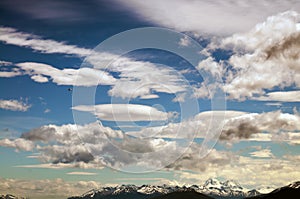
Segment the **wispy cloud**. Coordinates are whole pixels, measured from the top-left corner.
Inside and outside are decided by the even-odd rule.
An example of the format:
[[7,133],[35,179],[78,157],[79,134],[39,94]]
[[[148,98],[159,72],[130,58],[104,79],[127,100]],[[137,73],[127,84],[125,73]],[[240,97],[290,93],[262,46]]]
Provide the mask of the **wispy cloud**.
[[90,54],[92,51],[88,49],[78,47],[75,45],[69,45],[63,42],[59,42],[54,40],[41,38],[35,35],[21,32],[13,28],[4,27],[0,27],[0,41],[4,42],[4,43],[13,45],[20,46],[33,49],[33,50],[44,53],[58,53],[74,55],[81,57],[84,57]]
[[[13,77],[23,75],[30,75],[32,80],[41,83],[48,82],[50,78],[54,83],[61,85],[88,86],[103,85],[111,85],[111,89],[107,93],[112,96],[126,98],[136,98],[147,99],[159,97],[153,92],[159,92],[164,93],[175,94],[186,90],[187,84],[183,76],[178,72],[172,68],[167,66],[163,67],[149,62],[138,61],[131,58],[123,57],[107,52],[96,52],[91,49],[82,48],[75,45],[70,45],[65,42],[60,42],[49,39],[44,39],[36,35],[21,32],[13,28],[4,27],[0,27],[0,41],[21,47],[26,47],[41,53],[57,53],[73,55],[80,57],[86,57],[86,62],[91,67],[86,67],[78,69],[67,68],[63,69],[59,69],[44,63],[28,62],[15,64],[12,68],[1,68],[0,77]],[[115,78],[109,74],[111,72],[120,73],[119,77]]]

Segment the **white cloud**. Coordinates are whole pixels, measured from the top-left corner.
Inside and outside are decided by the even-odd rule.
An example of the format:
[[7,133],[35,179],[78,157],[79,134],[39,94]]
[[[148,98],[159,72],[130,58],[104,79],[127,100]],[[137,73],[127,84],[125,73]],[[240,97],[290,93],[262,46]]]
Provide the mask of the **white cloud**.
[[202,70],[206,71],[213,75],[213,77],[220,78],[221,78],[224,73],[225,67],[224,69],[224,64],[221,62],[219,63],[214,60],[213,59],[212,57],[208,57],[208,58],[202,61],[198,64],[197,68],[199,71]]
[[181,38],[178,44],[181,46],[185,46],[185,47],[190,45],[191,43],[190,38],[187,36],[185,36]]
[[97,175],[97,173],[88,172],[84,172],[79,171],[75,172],[70,172],[66,173],[69,175]]
[[282,106],[282,103],[278,102],[267,102],[269,103],[265,103],[265,105],[270,106],[278,106],[278,107]]
[[246,31],[269,16],[281,12],[288,10],[295,10],[300,11],[300,3],[297,1],[282,1],[264,0],[266,1],[255,0],[251,1],[243,0],[237,2],[233,1],[226,1],[214,0],[210,1],[202,0],[195,1],[175,0],[164,0],[166,1],[155,0],[150,2],[146,1],[130,0],[124,2],[119,0],[119,2],[135,13],[140,17],[153,23],[161,25],[170,28],[174,28],[180,31],[189,31],[201,33],[209,33],[219,35],[229,34],[233,33]]
[[112,76],[105,72],[91,68],[85,68],[73,69],[69,68],[59,69],[54,67],[47,64],[31,62],[26,62],[22,63],[19,63],[15,65],[25,72],[23,73],[30,75],[33,80],[41,83],[49,81],[47,77],[50,77],[53,82],[59,85],[64,85],[85,86],[106,85],[110,85],[114,84],[115,80]]
[[[280,91],[278,92],[271,92],[267,93],[263,96],[261,96],[253,99],[263,101],[271,101],[288,102],[300,102],[300,91]],[[281,104],[276,104],[279,105]]]
[[231,37],[224,39],[222,42],[221,48],[225,48],[233,49],[235,54],[230,57],[229,64],[234,68],[227,75],[224,90],[230,94],[229,98],[238,99],[253,98],[253,97],[263,95],[267,89],[269,90],[278,87],[283,88],[293,86],[297,88],[300,86],[300,69],[298,66],[300,65],[299,58],[300,53],[299,48],[300,29],[299,28],[300,17],[298,13],[294,12],[286,12],[284,13],[269,17],[264,23],[259,24],[248,33],[240,34],[236,34]]
[[31,76],[31,79],[35,81],[36,82],[43,83],[48,82],[48,78],[44,76],[40,75],[35,75]]
[[23,75],[22,74],[22,73],[18,71],[0,71],[0,77],[9,77],[7,78],[12,77]]
[[0,109],[4,109],[14,111],[20,111],[24,112],[29,110],[28,109],[32,106],[26,103],[26,102],[15,100],[0,100]]
[[144,95],[139,98],[141,99],[154,99],[159,98],[159,96],[155,94],[151,94],[147,95]]
[[76,55],[82,57],[89,55],[92,51],[88,49],[78,47],[74,45],[70,45],[66,44],[63,42],[59,42],[49,39],[43,39],[38,37],[38,36],[31,34],[20,32],[13,28],[4,27],[0,27],[0,41],[4,42],[4,43],[30,48],[36,51],[44,53],[58,53]]
[[[213,95],[211,95],[211,91],[209,90],[208,86],[212,86],[211,85],[207,85],[206,86],[205,82],[203,82],[198,86],[194,86],[193,89],[193,97],[198,98],[209,98]],[[213,84],[212,87],[213,86],[214,86]]]
[[29,140],[25,140],[21,138],[18,138],[14,140],[6,139],[1,139],[0,142],[0,146],[6,147],[15,148],[18,150],[29,151],[33,150],[35,146],[33,142]]
[[183,93],[185,92],[176,94],[176,97],[171,101],[176,102],[180,102],[178,103],[183,102],[184,102],[187,94],[188,93]]
[[51,110],[47,108],[47,109],[44,110],[44,113],[48,113],[52,111]]
[[[16,165],[13,167],[20,168],[26,168],[51,169],[59,169],[72,168],[89,169],[103,169],[104,167],[104,166],[96,162],[91,162],[87,163],[83,162],[73,162],[71,163],[44,163],[40,164],[24,165]],[[39,156],[35,156],[37,157],[33,157],[38,159],[42,158]]]
[[252,157],[265,158],[270,158],[274,157],[274,156],[270,149],[263,149],[263,150],[251,152],[250,154]]
[[174,114],[161,111],[153,107],[144,105],[136,104],[102,104],[93,106],[81,105],[73,107],[71,108],[74,110],[83,111],[92,113],[102,120],[115,121],[152,121],[167,120]]

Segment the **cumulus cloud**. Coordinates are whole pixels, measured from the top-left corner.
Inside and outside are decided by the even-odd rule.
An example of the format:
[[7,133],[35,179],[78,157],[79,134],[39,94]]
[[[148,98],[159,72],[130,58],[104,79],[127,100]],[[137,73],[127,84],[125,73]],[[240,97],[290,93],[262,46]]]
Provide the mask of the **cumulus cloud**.
[[181,38],[178,44],[181,46],[189,46],[191,43],[190,38],[187,36],[185,36]]
[[[251,113],[236,111],[208,111],[206,112],[202,112],[195,116],[194,118],[177,123],[170,123],[164,126],[150,127],[144,128],[139,131],[131,132],[127,132],[128,135],[139,137],[178,138],[191,138],[195,137],[200,138],[205,138],[212,127],[223,122],[220,137],[215,138],[227,142],[235,142],[240,140],[263,141],[273,141],[286,142],[290,144],[295,144],[299,143],[300,117],[296,114],[282,113],[281,111],[277,111],[262,113]],[[215,125],[211,122],[216,122]],[[214,116],[214,121],[212,119]]]
[[186,170],[186,169],[190,170],[203,172],[207,170],[210,167],[222,167],[222,166],[230,164],[230,162],[234,160],[237,156],[230,152],[222,151],[218,151],[214,149],[212,149],[208,155],[203,158],[196,152],[199,152],[199,145],[195,144],[194,144],[185,153],[177,160],[173,163],[167,166],[166,168],[171,168],[177,170]]
[[222,62],[218,63],[214,60],[213,59],[212,57],[208,57],[208,58],[200,62],[197,67],[198,70],[203,70],[208,72],[214,76],[212,77],[221,78],[224,73],[225,68],[223,63]]
[[[272,138],[276,139],[276,136],[281,135],[281,136],[286,135],[287,137],[289,131],[299,131],[300,127],[300,116],[287,113],[283,113],[279,111],[271,112],[263,113],[259,114],[255,113],[246,114],[241,116],[232,118],[227,121],[223,129],[222,133],[220,137],[221,140],[246,139],[250,139],[250,138],[254,139],[255,134],[261,134],[264,132],[270,133]],[[261,138],[270,138],[270,137],[266,137],[262,135],[258,135],[257,140]]]
[[[182,147],[176,148],[176,142],[172,141],[166,141],[162,139],[145,139],[131,138],[125,135],[120,131],[112,129],[108,127],[104,127],[96,123],[93,123],[82,126],[69,124],[60,126],[52,125],[44,126],[22,134],[21,137],[14,140],[9,140],[5,139],[0,141],[0,146],[13,147],[22,150],[34,150],[39,152],[36,156],[39,160],[48,164],[34,165],[18,165],[18,167],[31,168],[55,168],[53,169],[74,167],[79,168],[94,168],[101,169],[105,166],[109,166],[118,169],[131,165],[137,165],[143,168],[153,167],[156,168],[163,168],[166,164],[166,162],[170,162],[178,157],[178,152],[182,152]],[[171,154],[165,154],[165,158],[160,158],[161,151],[169,150]]]
[[260,132],[260,131],[257,127],[252,125],[248,123],[241,123],[239,124],[233,128],[228,129],[223,131],[220,137],[221,140],[230,140],[234,137],[236,137],[240,139],[242,138],[246,138],[246,139],[250,138],[252,134],[255,134]]
[[137,104],[102,104],[98,105],[92,106],[85,105],[81,105],[73,107],[71,108],[74,110],[89,112],[93,113],[95,115],[100,119],[102,120],[115,121],[150,121],[167,120],[173,116],[174,114],[170,112],[171,113],[164,112],[150,106]]
[[35,146],[33,142],[29,140],[25,140],[21,138],[18,138],[14,140],[6,139],[1,139],[0,142],[0,146],[8,147],[17,149],[18,150],[29,151],[33,150]]
[[257,0],[251,1],[243,0],[236,2],[215,0],[211,1],[199,0],[198,1],[172,0],[163,1],[155,0],[150,2],[144,1],[143,2],[136,0],[121,1],[117,0],[139,16],[153,23],[170,28],[174,28],[180,31],[188,31],[200,33],[205,33],[221,35],[247,31],[255,25],[271,15],[291,9],[299,11],[300,9],[300,3],[296,1],[280,1],[278,0],[274,1],[270,0],[262,1]]
[[[199,154],[199,150],[203,148],[201,144],[193,143],[192,138],[196,137],[203,138],[212,135],[206,131],[215,125],[211,122],[211,117],[217,117],[218,123],[224,123],[224,127],[220,137],[221,140],[226,141],[252,140],[259,141],[277,141],[286,142],[290,144],[299,144],[300,136],[299,132],[300,126],[300,120],[299,116],[280,112],[280,111],[264,113],[249,113],[234,111],[226,111],[225,113],[221,111],[209,112],[203,112],[199,114],[192,119],[178,123],[171,123],[165,126],[147,128],[143,129],[139,132],[125,134],[120,131],[94,123],[83,125],[77,125],[69,124],[60,126],[52,125],[46,125],[22,134],[21,137],[14,140],[9,140],[5,139],[0,141],[0,145],[28,151],[33,150],[39,152],[36,157],[44,162],[51,162],[51,164],[33,165],[23,165],[24,167],[57,168],[73,167],[88,168],[96,168],[100,169],[104,166],[109,166],[118,169],[127,168],[134,165],[145,169],[150,167],[154,169],[167,167],[169,169],[182,170],[187,169],[192,170],[199,169],[203,171],[215,165],[225,166],[238,157],[233,154],[225,152],[212,150],[204,159],[206,163],[203,163],[202,158]],[[185,145],[182,139],[172,139],[173,138],[185,138],[188,143]],[[254,156],[262,156],[262,153],[253,153]],[[171,138],[170,140],[161,138]]]
[[21,111],[23,112],[28,111],[31,106],[31,105],[26,102],[15,100],[5,100],[1,99],[0,102],[0,109],[2,109],[14,111]]
[[[96,168],[102,168],[103,165],[100,160],[94,157],[93,154],[100,154],[103,148],[107,143],[108,138],[106,136],[112,139],[115,138],[122,138],[123,136],[121,132],[116,130],[113,130],[108,127],[104,127],[96,123],[91,123],[83,126],[70,124],[61,126],[51,125],[43,126],[41,127],[22,134],[20,138],[10,141],[15,144],[19,140],[26,142],[35,143],[35,149],[41,153],[38,156],[39,159],[45,162],[51,162],[56,165],[61,164],[70,164],[76,167],[83,167],[85,168],[91,165]],[[6,143],[2,141],[1,145],[5,146]],[[13,143],[9,145],[13,147]],[[39,143],[44,143],[40,146]]]
[[[226,73],[226,81],[224,89],[229,95],[230,98],[237,99],[253,98],[253,97],[263,95],[267,89],[269,90],[278,87],[283,88],[293,86],[297,88],[300,86],[299,59],[300,55],[299,40],[300,31],[299,27],[300,18],[298,13],[290,11],[269,17],[265,22],[257,25],[257,26],[247,33],[241,34],[236,34],[223,40],[220,48],[230,49],[234,51],[228,62],[232,69]],[[279,92],[277,96],[273,96],[278,98]]]

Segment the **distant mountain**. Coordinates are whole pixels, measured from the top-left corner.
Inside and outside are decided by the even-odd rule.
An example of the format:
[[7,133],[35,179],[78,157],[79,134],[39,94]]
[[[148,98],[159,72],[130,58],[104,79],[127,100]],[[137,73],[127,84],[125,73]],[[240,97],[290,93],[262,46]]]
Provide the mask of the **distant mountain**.
[[152,198],[158,196],[165,196],[172,193],[188,194],[197,195],[196,193],[201,193],[204,198],[204,194],[210,196],[214,198],[241,198],[255,196],[261,194],[255,190],[249,190],[243,187],[237,183],[233,181],[229,181],[221,182],[216,179],[209,179],[201,186],[195,185],[188,187],[170,186],[164,185],[160,186],[146,185],[141,186],[129,185],[123,185],[115,187],[104,187],[100,189],[96,190],[92,190],[86,193],[81,196],[70,197],[69,199],[109,199],[144,199]]
[[214,198],[205,195],[201,193],[199,193],[194,190],[188,190],[186,191],[177,191],[160,196],[152,198],[150,199],[212,199]]
[[164,194],[166,194],[164,187],[158,186],[144,185],[140,187],[133,185],[120,185],[122,186],[112,187],[104,187],[100,189],[96,190],[92,190],[86,193],[81,196],[70,197],[69,199],[92,199],[90,198],[97,199],[146,199]]
[[296,199],[300,198],[300,181],[298,181],[283,187],[276,189],[273,191],[267,194],[264,194],[253,197],[247,198],[250,199],[286,199],[284,198],[291,199]]

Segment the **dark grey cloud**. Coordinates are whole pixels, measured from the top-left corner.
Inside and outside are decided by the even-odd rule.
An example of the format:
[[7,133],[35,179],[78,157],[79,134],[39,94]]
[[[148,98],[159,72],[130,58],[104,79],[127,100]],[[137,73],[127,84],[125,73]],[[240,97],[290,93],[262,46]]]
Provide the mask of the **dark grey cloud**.
[[227,130],[223,130],[220,136],[220,140],[232,140],[233,138],[237,138],[241,139],[243,138],[247,139],[251,137],[252,134],[255,134],[261,132],[257,127],[252,125],[252,124],[246,122],[242,122],[244,123],[241,123],[237,126],[229,129]]

